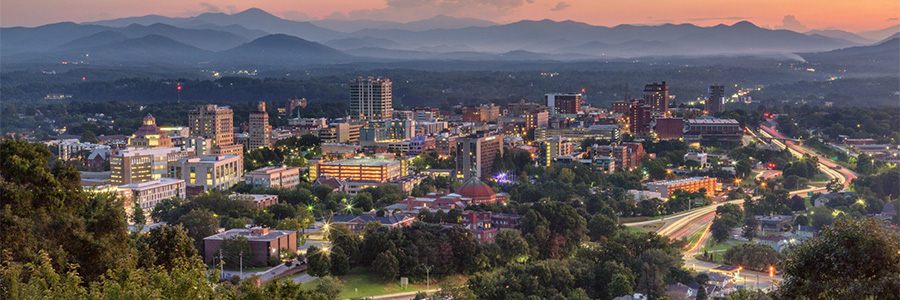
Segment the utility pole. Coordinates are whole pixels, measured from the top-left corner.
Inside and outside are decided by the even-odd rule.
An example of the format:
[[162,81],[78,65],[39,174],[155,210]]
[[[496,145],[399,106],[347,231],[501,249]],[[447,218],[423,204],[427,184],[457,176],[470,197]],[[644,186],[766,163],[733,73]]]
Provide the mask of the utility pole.
[[241,278],[243,278],[242,263],[242,251],[239,252],[240,260],[240,274]]
[[222,254],[222,250],[220,247],[219,251],[220,257],[220,268],[221,276],[224,276],[224,263]]
[[430,270],[431,266],[427,266],[423,264],[422,264],[423,266],[426,270],[426,294],[428,289],[429,291],[430,289]]

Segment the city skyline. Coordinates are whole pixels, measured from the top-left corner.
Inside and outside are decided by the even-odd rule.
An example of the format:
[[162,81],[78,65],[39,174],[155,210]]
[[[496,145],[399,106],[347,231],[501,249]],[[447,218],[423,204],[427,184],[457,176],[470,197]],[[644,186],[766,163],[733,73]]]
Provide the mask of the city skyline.
[[446,15],[459,18],[475,18],[500,23],[510,23],[522,20],[536,20],[549,19],[557,21],[569,20],[602,26],[615,26],[621,24],[655,25],[669,23],[689,23],[701,26],[713,26],[719,24],[731,24],[745,20],[766,28],[800,31],[836,29],[854,32],[877,30],[897,25],[900,14],[900,3],[895,1],[873,0],[824,3],[802,0],[785,3],[778,1],[737,1],[710,6],[703,1],[690,0],[677,3],[653,3],[647,0],[616,3],[605,3],[577,0],[560,1],[556,0],[483,0],[449,1],[441,0],[419,1],[390,0],[383,2],[344,0],[322,2],[310,1],[288,4],[278,1],[266,0],[247,3],[239,1],[191,2],[164,0],[144,3],[136,2],[113,2],[98,0],[70,2],[56,0],[16,1],[4,1],[0,11],[0,27],[23,26],[29,27],[61,22],[88,22],[153,14],[174,17],[188,17],[210,12],[235,13],[256,7],[286,19],[302,21],[331,20],[373,20],[407,22],[426,19],[438,15]]

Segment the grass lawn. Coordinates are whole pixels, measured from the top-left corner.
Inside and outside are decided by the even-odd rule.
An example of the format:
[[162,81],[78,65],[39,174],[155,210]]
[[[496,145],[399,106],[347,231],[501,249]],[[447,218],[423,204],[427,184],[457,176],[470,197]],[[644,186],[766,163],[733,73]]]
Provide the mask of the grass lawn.
[[701,248],[700,251],[707,251],[726,250],[734,246],[735,246],[743,244],[753,243],[751,242],[742,241],[731,239],[730,239],[725,242],[716,244],[716,245],[705,247],[707,248]]
[[814,182],[826,182],[830,181],[828,176],[822,173],[818,173],[813,177],[811,181]]
[[[248,267],[244,267],[242,272],[249,273],[263,272],[269,269],[269,267],[256,267],[252,268]],[[235,268],[230,268],[226,267],[225,270],[232,271],[241,271],[239,267]]]
[[658,223],[654,223],[632,227],[627,227],[629,231],[645,232],[649,231],[650,232],[656,232],[666,224],[665,222],[656,222]]
[[[337,277],[343,282],[343,289],[339,297],[342,299],[356,297],[367,297],[387,294],[416,291],[425,290],[427,285],[424,281],[416,283],[410,282],[407,289],[401,289],[398,281],[385,284],[377,280],[370,268],[355,267],[347,275]],[[459,283],[466,281],[467,277],[458,275],[441,281],[432,278],[430,284],[431,289],[439,288],[442,283],[448,282],[452,284]],[[303,284],[303,288],[309,290],[314,289],[319,284],[317,279]]]
[[649,231],[644,229],[633,227],[626,227],[628,232],[636,232],[638,233],[647,232]]

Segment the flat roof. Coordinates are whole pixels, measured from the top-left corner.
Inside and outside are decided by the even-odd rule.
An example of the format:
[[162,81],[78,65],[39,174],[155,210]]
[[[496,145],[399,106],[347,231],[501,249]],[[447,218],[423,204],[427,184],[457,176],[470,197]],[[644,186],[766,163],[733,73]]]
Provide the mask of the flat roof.
[[[285,230],[270,230],[265,234],[254,234],[254,228],[249,229],[233,229],[204,238],[204,240],[222,240],[237,236],[244,236],[250,241],[263,241],[268,242],[296,232],[297,231]],[[255,229],[259,231],[259,228]]]
[[184,184],[185,181],[181,179],[163,178],[158,179],[150,180],[137,183],[132,183],[120,186],[120,188],[135,189],[144,189],[175,184],[179,183]]
[[256,202],[271,198],[273,197],[277,197],[277,195],[259,194],[233,194],[229,196],[231,197],[229,198],[235,199],[241,197],[249,197],[252,201]]
[[353,158],[349,159],[345,159],[327,162],[323,163],[323,165],[349,165],[372,166],[383,166],[393,164],[398,164],[401,162],[394,160],[382,159],[360,158]]
[[301,168],[297,167],[277,166],[266,166],[268,167],[264,167],[245,173],[246,174],[256,175],[261,174],[268,174],[280,171],[284,171],[296,169],[298,170]]
[[720,119],[714,118],[710,119],[704,118],[700,118],[696,119],[690,119],[686,121],[690,124],[710,124],[708,125],[726,124],[730,125],[733,124],[739,124],[738,120],[732,119]]
[[674,180],[655,181],[646,183],[644,184],[648,185],[672,185],[692,182],[702,180],[708,179],[712,179],[713,178],[701,177],[692,177],[688,178],[685,178]]

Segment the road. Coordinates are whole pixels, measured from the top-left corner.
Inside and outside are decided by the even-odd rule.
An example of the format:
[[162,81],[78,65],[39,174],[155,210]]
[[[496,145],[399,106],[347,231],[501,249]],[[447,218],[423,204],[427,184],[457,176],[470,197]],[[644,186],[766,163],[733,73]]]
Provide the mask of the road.
[[821,156],[814,152],[809,151],[793,142],[789,141],[782,142],[778,140],[779,138],[784,139],[783,135],[776,131],[772,127],[768,127],[764,125],[759,126],[764,130],[759,132],[765,136],[771,138],[771,142],[783,148],[788,148],[794,156],[799,157],[806,155],[810,155],[817,158],[820,171],[832,178],[838,178],[839,182],[846,188],[850,183],[850,182],[858,177],[856,173],[841,167],[833,163],[826,158],[822,158]]
[[[710,236],[709,228],[715,216],[716,208],[727,203],[742,204],[744,200],[735,200],[714,205],[655,220],[623,224],[630,227],[635,227],[662,222],[666,222],[656,233],[675,239],[688,237],[697,232],[702,232],[698,242],[686,247],[691,247],[683,252],[685,264],[698,271],[707,271],[720,265],[706,262],[694,259],[694,255],[699,254],[700,248]],[[851,171],[839,167],[825,158],[798,145],[783,136],[772,128],[761,125],[760,135],[770,139],[772,143],[784,149],[788,149],[795,156],[811,155],[817,158],[819,162],[818,166],[821,172],[832,179],[837,179],[846,188],[857,175]],[[745,270],[739,274],[737,284],[750,288],[758,287],[764,289],[769,289],[782,280],[780,274],[770,278],[768,273],[764,273]],[[827,188],[811,187],[809,188],[790,192],[790,195],[804,195],[809,193],[826,192]],[[768,171],[759,175],[765,179],[777,176],[780,172]],[[757,136],[753,131],[748,130],[752,135]]]

